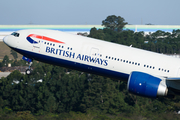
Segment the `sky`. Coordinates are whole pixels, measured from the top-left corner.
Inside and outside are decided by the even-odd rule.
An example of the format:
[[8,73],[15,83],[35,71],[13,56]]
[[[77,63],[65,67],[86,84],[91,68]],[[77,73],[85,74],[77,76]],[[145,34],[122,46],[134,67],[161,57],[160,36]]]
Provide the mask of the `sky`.
[[103,20],[105,20],[108,15],[114,15],[123,17],[128,24],[137,25],[145,24],[164,25],[180,25],[180,12],[179,14],[180,9],[179,4],[180,6],[180,0],[0,0],[0,25],[30,25],[28,24],[37,25],[101,25]]

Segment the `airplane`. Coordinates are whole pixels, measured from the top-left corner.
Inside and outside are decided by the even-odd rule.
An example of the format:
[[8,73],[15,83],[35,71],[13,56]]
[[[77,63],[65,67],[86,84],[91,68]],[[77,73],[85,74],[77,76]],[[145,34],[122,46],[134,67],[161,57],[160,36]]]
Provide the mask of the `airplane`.
[[127,89],[129,92],[140,96],[152,98],[163,97],[173,97],[180,93],[180,59],[173,57],[153,52],[132,47],[104,41],[88,37],[70,34],[55,30],[35,29],[29,29],[25,30],[21,30],[13,33],[3,38],[4,43],[12,49],[23,55],[22,59],[28,61],[30,67],[26,70],[26,74],[32,74],[31,65],[34,59],[43,62],[51,64],[69,68],[86,72],[99,75],[122,80],[127,81]]

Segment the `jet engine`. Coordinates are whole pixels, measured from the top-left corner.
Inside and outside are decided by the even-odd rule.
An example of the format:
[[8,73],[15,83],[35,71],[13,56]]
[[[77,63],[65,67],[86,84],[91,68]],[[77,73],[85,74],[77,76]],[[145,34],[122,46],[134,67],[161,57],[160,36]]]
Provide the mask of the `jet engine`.
[[167,86],[166,85],[165,81],[164,81],[160,78],[154,76],[146,73],[134,71],[134,72],[131,73],[129,77],[127,87],[128,91],[134,94],[146,97],[154,98],[160,96],[167,96],[168,90]]

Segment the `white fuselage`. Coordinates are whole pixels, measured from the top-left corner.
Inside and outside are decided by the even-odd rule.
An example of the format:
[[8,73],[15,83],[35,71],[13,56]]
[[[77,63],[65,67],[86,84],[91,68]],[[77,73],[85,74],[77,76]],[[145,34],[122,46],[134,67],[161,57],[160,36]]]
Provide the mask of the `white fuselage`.
[[[4,42],[13,49],[27,57],[41,61],[70,68],[84,71],[97,74],[104,75],[110,77],[127,79],[129,75],[132,71],[138,71],[159,76],[166,77],[180,77],[180,59],[169,56],[148,51],[135,48],[113,43],[95,39],[61,32],[60,31],[44,30],[23,30],[18,32],[20,37],[16,37],[12,35],[8,36],[4,38]],[[28,35],[32,39],[38,43],[30,43],[27,39]],[[38,35],[42,37],[34,36]],[[52,41],[55,39],[56,41]]]

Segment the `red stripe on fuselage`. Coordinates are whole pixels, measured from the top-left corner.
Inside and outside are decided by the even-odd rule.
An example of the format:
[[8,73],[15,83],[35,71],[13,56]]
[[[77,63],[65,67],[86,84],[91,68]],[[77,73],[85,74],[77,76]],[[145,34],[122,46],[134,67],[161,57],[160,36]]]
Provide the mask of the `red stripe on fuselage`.
[[45,40],[47,41],[59,43],[66,44],[63,42],[59,41],[55,39],[54,39],[44,36],[33,34],[31,34],[27,37],[32,37]]

